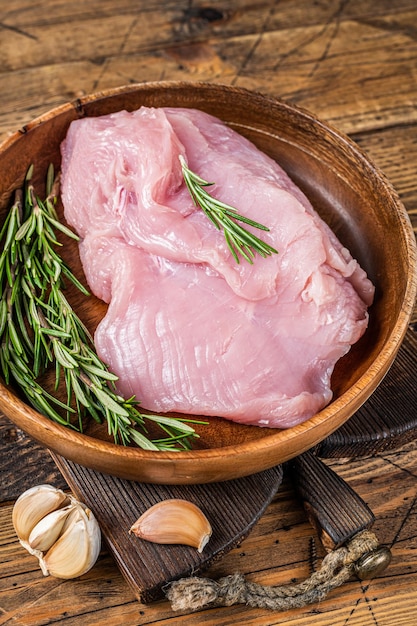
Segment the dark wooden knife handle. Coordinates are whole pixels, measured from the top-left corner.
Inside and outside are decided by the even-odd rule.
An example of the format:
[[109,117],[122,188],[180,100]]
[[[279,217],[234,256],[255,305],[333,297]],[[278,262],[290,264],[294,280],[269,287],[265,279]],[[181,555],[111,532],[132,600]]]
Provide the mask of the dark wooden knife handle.
[[310,522],[316,530],[323,546],[328,551],[338,548],[359,532],[372,526],[375,519],[371,510],[359,495],[327,465],[311,452],[307,452],[292,460],[289,464],[290,471],[294,485],[303,503]]

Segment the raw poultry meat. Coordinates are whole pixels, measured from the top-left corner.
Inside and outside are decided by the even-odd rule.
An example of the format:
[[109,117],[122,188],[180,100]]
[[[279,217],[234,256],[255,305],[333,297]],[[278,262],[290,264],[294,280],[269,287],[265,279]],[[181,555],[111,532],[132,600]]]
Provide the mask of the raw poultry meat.
[[[94,336],[97,353],[119,377],[119,392],[128,397],[135,394],[143,407],[152,411],[215,415],[248,424],[285,428],[311,417],[332,399],[330,380],[335,364],[365,332],[374,288],[363,270],[314,210],[309,201],[278,164],[221,121],[199,110],[143,107],[133,112],[123,111],[98,118],[84,118],[73,122],[62,145],[62,197],[67,221],[81,235],[80,255],[91,291],[110,305]],[[205,180],[215,181],[209,192],[270,229],[261,236],[278,250],[278,254],[236,264],[221,234],[192,202],[183,180],[179,155]]]

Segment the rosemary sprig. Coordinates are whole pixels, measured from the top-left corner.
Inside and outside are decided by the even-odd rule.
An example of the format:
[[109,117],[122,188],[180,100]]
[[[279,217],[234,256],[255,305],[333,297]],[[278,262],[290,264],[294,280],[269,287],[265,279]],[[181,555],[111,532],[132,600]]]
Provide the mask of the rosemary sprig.
[[[32,171],[31,167],[26,176],[24,190],[16,190],[15,199],[0,232],[0,241],[3,245],[0,257],[0,365],[6,384],[13,379],[32,405],[43,414],[61,424],[82,431],[84,419],[89,415],[99,422],[107,423],[108,431],[116,443],[126,445],[132,441],[145,450],[174,450],[190,448],[190,439],[198,436],[190,424],[200,422],[140,413],[136,398],[123,399],[115,390],[116,377],[96,354],[92,339],[83,323],[73,310],[64,294],[65,281],[69,279],[84,295],[89,293],[77,279],[57,251],[60,245],[54,231],[59,231],[70,238],[78,239],[76,235],[59,221],[55,209],[59,183],[54,177],[52,167],[48,172],[46,200],[42,202],[36,195],[31,183]],[[66,392],[66,402],[61,401],[45,389],[39,381],[49,367],[55,367],[55,391],[63,384]],[[151,440],[147,435],[147,423],[157,424],[162,433],[162,438]]]
[[239,254],[252,265],[256,252],[264,258],[278,251],[252,233],[241,226],[238,222],[244,223],[260,230],[269,231],[269,228],[247,217],[241,215],[231,206],[215,198],[208,193],[205,188],[214,184],[206,181],[189,169],[183,156],[179,155],[184,180],[195,206],[200,207],[218,230],[223,229],[225,240],[235,260],[239,263]]

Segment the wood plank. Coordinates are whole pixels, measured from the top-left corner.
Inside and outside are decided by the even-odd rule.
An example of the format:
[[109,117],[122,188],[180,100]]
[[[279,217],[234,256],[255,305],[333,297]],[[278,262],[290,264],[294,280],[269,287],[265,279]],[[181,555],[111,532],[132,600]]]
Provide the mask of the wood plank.
[[[93,0],[87,4],[82,4],[63,1],[48,2],[50,9],[46,12],[42,3],[29,3],[18,0],[13,3],[13,7],[1,15],[3,38],[1,71],[43,64],[43,58],[50,58],[50,46],[38,44],[47,40],[47,34],[52,36],[52,42],[59,41],[60,46],[54,46],[54,59],[56,63],[83,58],[83,52],[87,49],[91,52],[91,33],[94,34],[94,56],[99,60],[104,36],[110,37],[104,56],[109,57],[121,52],[121,42],[125,47],[125,52],[134,53],[176,44],[180,39],[189,43],[205,40],[220,41],[236,36],[292,30],[309,26],[319,26],[324,30],[336,27],[345,22],[356,22],[365,23],[377,29],[402,31],[412,37],[413,33],[412,24],[407,15],[416,9],[412,0],[398,0],[394,5],[388,0],[382,0],[376,4],[371,0],[359,3],[340,3],[336,0],[324,3],[312,3],[307,0],[289,0],[277,9],[266,1],[232,0],[210,2],[210,6],[196,1],[192,6],[184,0],[179,2],[136,0],[122,0],[115,5],[111,0]],[[22,41],[26,38],[32,57],[26,57],[20,49],[13,48],[10,42]],[[58,37],[63,32],[69,35],[63,40]],[[67,45],[70,38],[76,45]]]
[[317,445],[316,452],[320,457],[345,457],[356,458],[377,453],[388,449],[397,448],[415,438],[417,427],[417,418],[415,412],[415,392],[417,385],[417,374],[414,366],[417,349],[417,334],[409,328],[393,364],[383,380],[371,396],[347,422]]
[[[388,27],[389,21],[372,23],[355,21],[338,22],[336,18],[331,23],[293,30],[289,33],[280,31],[264,33],[255,46],[245,38],[228,41],[226,50],[220,52],[223,59],[240,61],[241,66],[236,68],[237,75],[233,83],[249,88],[273,93],[311,110],[324,119],[331,122],[345,132],[352,133],[416,120],[416,109],[413,102],[415,76],[413,66],[409,62],[410,55],[416,57],[417,45],[403,28]],[[415,23],[417,18],[413,11],[402,16],[405,23]]]
[[[324,12],[321,4],[311,5],[308,12],[315,11],[312,21],[305,25],[305,6],[290,2],[284,15],[270,9],[268,3],[242,4],[219,22],[191,16],[184,22],[181,11],[170,5],[167,11],[124,3],[124,10],[116,16],[105,12],[71,14],[72,23],[65,21],[65,9],[55,21],[33,16],[26,23],[19,12],[13,12],[3,20],[0,83],[4,104],[0,113],[0,139],[37,115],[62,102],[74,99],[80,94],[134,82],[168,79],[204,80],[231,83],[283,97],[305,107],[349,133],[391,125],[417,122],[417,110],[414,104],[415,65],[409,61],[417,56],[417,47],[410,25],[417,22],[417,10],[413,3],[404,1],[396,8],[394,20],[392,3],[380,3],[375,15],[375,7],[337,12],[337,3],[331,3]],[[291,10],[296,21],[288,31]],[[89,33],[94,33],[94,54],[91,53],[92,40]],[[29,33],[16,33],[26,27]],[[50,47],[54,46],[53,63]]]
[[[415,482],[417,471],[417,444],[413,442],[399,451],[391,451],[385,455],[348,463],[339,461],[330,463],[331,467],[354,488],[373,510],[377,519],[373,528],[381,543],[392,546],[393,562],[383,575],[371,582],[350,581],[330,594],[320,605],[278,614],[242,606],[208,610],[196,615],[173,614],[166,600],[146,605],[137,603],[107,552],[103,551],[95,568],[79,579],[65,582],[43,577],[36,569],[33,558],[22,549],[14,538],[10,520],[11,505],[0,506],[0,604],[8,620],[12,614],[19,625],[37,626],[47,623],[98,625],[121,622],[125,625],[163,623],[179,625],[212,624],[218,623],[268,625],[284,623],[296,626],[334,626],[338,624],[365,626],[396,624],[410,626],[417,618],[417,607],[410,600],[410,589],[417,585],[417,561],[413,558],[417,525]],[[316,534],[307,521],[302,507],[293,490],[290,480],[286,477],[279,492],[249,537],[207,572],[208,577],[216,578],[238,571],[248,575],[249,579],[262,584],[277,585],[304,580],[310,573],[310,541]],[[317,542],[319,558],[324,554]],[[372,621],[377,614],[379,622]],[[389,479],[390,489],[385,488]]]
[[[162,589],[167,582],[205,570],[215,561],[221,558],[248,535],[265,510],[281,484],[283,471],[281,465],[242,479],[207,485],[147,485],[112,477],[77,465],[53,453],[54,459],[75,495],[93,511],[99,523],[103,537],[125,578],[139,600],[148,602],[162,596]],[[161,545],[141,540],[129,532],[130,527],[140,516],[154,504],[173,498],[178,498],[195,503],[204,513],[212,526],[212,535],[201,554],[193,547],[181,545]]]
[[[48,483],[62,489],[68,487],[61,474],[50,456],[42,446],[36,443],[0,413],[0,447],[2,457],[0,467],[0,502],[15,500],[20,494],[34,484],[34,476],[36,476],[36,484]],[[25,471],[20,470],[25,467]]]
[[353,134],[352,138],[379,167],[390,181],[399,195],[407,210],[415,231],[417,230],[417,192],[416,183],[417,141],[417,131],[415,125],[404,124],[380,130],[375,133],[365,133]]

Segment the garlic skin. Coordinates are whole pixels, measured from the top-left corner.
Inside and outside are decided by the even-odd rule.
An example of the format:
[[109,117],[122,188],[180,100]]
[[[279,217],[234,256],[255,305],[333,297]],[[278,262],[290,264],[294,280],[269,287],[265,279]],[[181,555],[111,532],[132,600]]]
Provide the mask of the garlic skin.
[[62,491],[48,484],[42,484],[30,488],[19,496],[14,505],[12,515],[12,520],[16,533],[21,540],[27,540],[34,526],[44,517],[49,513],[69,503],[69,497]]
[[80,576],[90,570],[98,558],[101,546],[101,537],[97,521],[90,510],[79,502],[78,505],[68,517],[62,533],[52,549],[48,550],[40,563],[41,567],[52,576],[59,578],[72,578]]
[[211,525],[201,509],[191,502],[180,499],[168,499],[155,504],[142,514],[130,529],[129,533],[133,533],[140,538],[152,542],[162,544],[179,544],[195,547],[201,553],[212,535]]
[[16,500],[12,514],[12,519],[15,530],[21,544],[29,553],[37,557],[43,574],[65,579],[78,577],[87,572],[96,563],[101,547],[101,532],[96,519],[91,511],[87,507],[72,496],[50,485],[39,485],[26,491]]
[[45,553],[57,540],[60,535],[66,520],[73,505],[68,505],[63,508],[53,511],[41,519],[32,530],[28,538],[27,542],[33,550],[38,550]]

